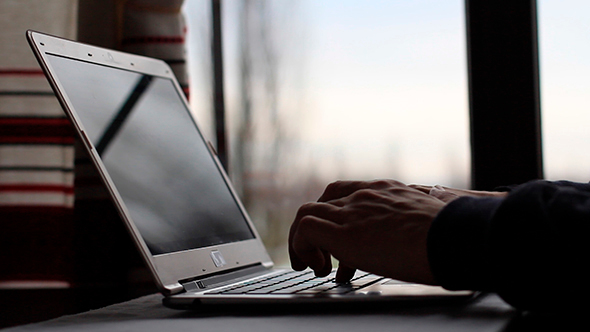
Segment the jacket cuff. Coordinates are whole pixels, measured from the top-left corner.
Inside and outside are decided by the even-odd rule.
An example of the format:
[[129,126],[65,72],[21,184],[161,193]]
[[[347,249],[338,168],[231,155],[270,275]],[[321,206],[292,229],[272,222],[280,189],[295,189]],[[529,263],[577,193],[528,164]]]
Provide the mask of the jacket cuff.
[[432,273],[440,285],[447,289],[454,290],[489,290],[490,282],[489,283],[490,273],[487,273],[489,257],[487,241],[490,222],[496,210],[503,200],[502,198],[485,198],[461,197],[451,202],[437,215],[430,228],[427,241],[429,263]]

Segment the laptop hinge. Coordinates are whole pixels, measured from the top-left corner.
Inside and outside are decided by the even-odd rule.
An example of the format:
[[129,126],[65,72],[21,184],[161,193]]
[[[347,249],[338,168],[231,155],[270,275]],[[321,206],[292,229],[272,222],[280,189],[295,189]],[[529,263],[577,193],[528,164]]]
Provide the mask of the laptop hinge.
[[235,270],[229,271],[225,271],[221,274],[216,274],[188,281],[181,281],[179,282],[183,287],[185,291],[189,292],[200,291],[217,287],[232,283],[240,280],[250,278],[257,274],[261,274],[269,271],[266,267],[259,263],[254,265],[249,266]]

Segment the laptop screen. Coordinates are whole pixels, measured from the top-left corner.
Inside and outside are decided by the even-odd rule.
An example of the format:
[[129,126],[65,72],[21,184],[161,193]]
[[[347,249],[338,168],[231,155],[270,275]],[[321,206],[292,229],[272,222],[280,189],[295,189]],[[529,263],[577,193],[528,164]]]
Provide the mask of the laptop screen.
[[254,235],[220,171],[212,158],[202,137],[172,81],[168,79],[48,54],[48,59],[82,123],[89,138],[93,143],[131,216],[152,254],[156,255],[251,239]]

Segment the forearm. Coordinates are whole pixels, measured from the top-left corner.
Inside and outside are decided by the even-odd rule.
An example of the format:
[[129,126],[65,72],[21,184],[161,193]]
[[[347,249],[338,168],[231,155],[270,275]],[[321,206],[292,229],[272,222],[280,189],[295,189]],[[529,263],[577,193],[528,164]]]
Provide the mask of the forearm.
[[510,303],[521,308],[541,307],[552,301],[566,300],[573,292],[562,292],[561,285],[582,282],[585,261],[590,256],[586,237],[590,224],[590,186],[586,184],[538,181],[525,184],[516,188],[504,199],[463,197],[451,203],[439,213],[430,230],[428,244],[430,266],[437,281],[445,287],[452,289],[473,289],[497,292]]

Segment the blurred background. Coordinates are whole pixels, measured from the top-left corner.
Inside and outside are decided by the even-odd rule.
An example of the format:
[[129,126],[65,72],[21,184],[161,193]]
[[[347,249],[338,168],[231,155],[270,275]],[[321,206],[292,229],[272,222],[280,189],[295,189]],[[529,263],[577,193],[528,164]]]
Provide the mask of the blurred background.
[[[326,184],[339,179],[363,179],[392,178],[407,183],[438,184],[461,188],[470,188],[470,151],[465,14],[464,0],[377,1],[244,0],[224,2],[222,7],[225,84],[230,156],[229,171],[251,215],[272,251],[273,258],[279,263],[286,263],[285,236],[298,205],[319,197]],[[590,155],[583,153],[590,144],[590,132],[586,126],[590,119],[589,81],[590,67],[590,25],[585,18],[590,11],[590,3],[580,0],[538,0],[538,14],[543,164],[546,178],[587,182],[590,178]],[[206,134],[214,140],[213,101],[211,97],[210,0],[185,0],[184,10],[188,27],[188,45],[192,107]]]
[[[463,188],[469,187],[470,172],[468,102],[464,10],[463,1],[312,1],[302,0],[268,1],[225,1],[222,8],[225,93],[230,155],[229,172],[253,220],[272,251],[273,259],[280,264],[287,264],[286,236],[295,212],[301,204],[318,198],[327,184],[338,179],[365,179],[392,178],[408,183],[434,183]],[[191,105],[207,136],[215,138],[211,85],[210,38],[210,1],[186,0],[184,10],[188,28],[188,60],[190,72]]]
[[[368,1],[298,0],[170,0],[0,0],[0,154],[0,220],[5,226],[1,233],[0,304],[0,327],[82,311],[155,291],[117,216],[79,151],[74,155],[73,133],[68,131],[61,112],[24,39],[24,30],[31,28],[91,43],[164,58],[175,69],[204,135],[217,145],[218,126],[214,80],[212,3],[221,3],[221,55],[228,173],[277,265],[288,265],[286,242],[289,226],[300,204],[317,199],[327,184],[340,179],[396,179],[406,183],[437,184],[461,188],[473,187],[465,4],[463,0]],[[589,110],[590,43],[589,2],[581,0],[537,0],[537,16],[543,177],[585,182],[590,179],[590,149]],[[22,168],[18,160],[33,144],[17,142],[9,135],[34,136],[32,128],[19,125],[31,119],[48,119],[61,126],[66,142],[49,148],[62,159],[50,187],[39,188],[24,171],[57,170],[44,159]],[[154,41],[171,47],[174,51],[154,49]],[[49,149],[41,139],[35,148]]]

